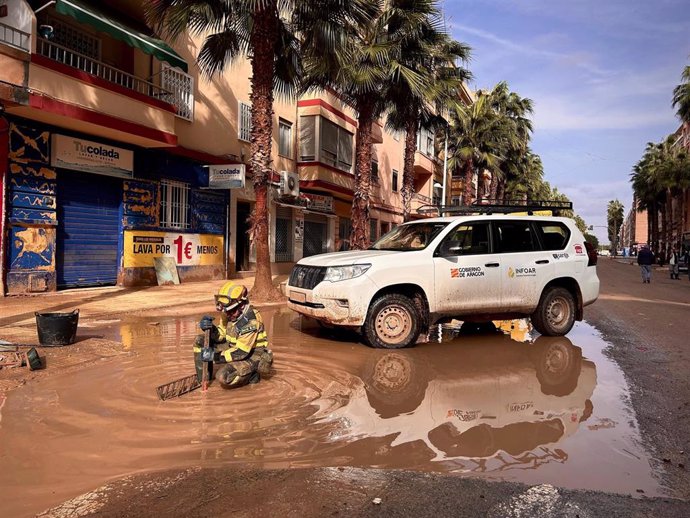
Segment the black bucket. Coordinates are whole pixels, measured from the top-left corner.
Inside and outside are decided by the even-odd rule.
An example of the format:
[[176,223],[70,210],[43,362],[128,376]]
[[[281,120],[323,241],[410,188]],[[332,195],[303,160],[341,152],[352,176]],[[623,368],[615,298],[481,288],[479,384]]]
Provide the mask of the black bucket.
[[75,343],[78,323],[79,311],[78,309],[68,313],[35,313],[39,343],[45,346],[54,346],[67,345]]

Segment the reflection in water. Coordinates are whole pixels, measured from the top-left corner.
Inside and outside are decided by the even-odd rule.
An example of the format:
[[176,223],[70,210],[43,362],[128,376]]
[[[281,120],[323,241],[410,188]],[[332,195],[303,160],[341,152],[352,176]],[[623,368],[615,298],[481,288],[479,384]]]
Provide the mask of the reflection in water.
[[[636,445],[637,432],[626,401],[627,389],[621,372],[600,353],[605,345],[592,328],[579,322],[567,338],[538,338],[532,342],[526,321],[497,322],[493,332],[466,328],[449,342],[421,344],[411,349],[391,351],[363,347],[356,334],[322,328],[286,309],[262,311],[275,355],[272,374],[260,383],[229,392],[213,382],[207,394],[198,391],[161,403],[154,387],[194,372],[191,345],[197,330],[198,317],[153,322],[130,319],[111,329],[99,329],[99,333],[121,340],[128,353],[75,372],[59,373],[11,392],[1,409],[0,440],[5,452],[22,452],[18,455],[3,454],[0,475],[0,516],[30,515],[119,476],[146,470],[240,463],[270,468],[348,465],[472,473],[515,480],[634,493],[640,487],[649,495],[656,492],[644,452]],[[587,419],[590,426],[578,426]]]
[[462,332],[455,341],[411,351],[372,351],[362,374],[362,381],[354,387],[347,405],[333,411],[326,419],[343,422],[347,432],[339,434],[338,439],[384,438],[389,452],[405,443],[426,451],[418,456],[436,462],[453,463],[448,469],[463,471],[501,470],[511,467],[533,468],[545,462],[567,460],[567,454],[555,447],[563,438],[574,433],[580,423],[592,414],[591,397],[596,384],[596,370],[593,363],[582,359],[582,351],[566,337],[540,337],[532,344],[519,344],[503,333],[479,334]]

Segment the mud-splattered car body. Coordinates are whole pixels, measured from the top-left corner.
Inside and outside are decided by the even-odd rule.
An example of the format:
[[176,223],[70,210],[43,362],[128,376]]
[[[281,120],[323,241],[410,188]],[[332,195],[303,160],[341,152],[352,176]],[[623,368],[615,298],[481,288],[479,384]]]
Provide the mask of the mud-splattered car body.
[[449,318],[480,321],[530,316],[536,328],[544,335],[563,335],[569,331],[574,321],[582,319],[583,307],[595,301],[599,291],[599,282],[596,272],[596,254],[570,218],[499,215],[437,217],[400,225],[380,239],[368,250],[330,253],[304,258],[295,265],[286,286],[289,307],[299,313],[331,325],[361,328],[365,337],[372,345],[388,348],[412,346],[430,324]]

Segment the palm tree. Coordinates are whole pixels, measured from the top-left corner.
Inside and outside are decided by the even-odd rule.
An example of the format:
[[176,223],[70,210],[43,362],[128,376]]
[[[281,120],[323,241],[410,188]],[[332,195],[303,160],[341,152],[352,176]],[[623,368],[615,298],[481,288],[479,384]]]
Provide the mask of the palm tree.
[[405,147],[403,177],[401,193],[403,204],[403,219],[408,222],[411,210],[411,201],[414,190],[414,158],[420,125],[427,127],[445,128],[447,123],[441,116],[448,106],[460,101],[459,95],[463,82],[472,77],[469,71],[456,65],[457,61],[468,62],[471,49],[466,44],[451,40],[445,32],[439,28],[437,13],[433,13],[419,29],[418,34],[414,34],[402,42],[401,62],[405,68],[416,71],[423,81],[423,89],[413,88],[403,73],[393,75],[387,93],[389,109],[387,120],[388,127],[396,131],[405,131]]
[[607,209],[607,219],[609,239],[610,239],[612,249],[615,255],[618,245],[617,235],[623,222],[624,216],[624,205],[617,199],[608,202]]
[[533,112],[533,103],[531,99],[521,97],[516,93],[509,90],[507,83],[501,81],[494,89],[492,93],[492,106],[497,113],[504,118],[508,137],[505,142],[506,148],[503,154],[504,158],[497,173],[493,175],[491,189],[491,198],[496,199],[498,190],[510,179],[518,177],[526,172],[519,165],[527,164],[531,161],[529,144],[533,127],[530,117]]
[[467,106],[457,103],[449,112],[450,118],[448,155],[450,168],[462,170],[464,179],[463,205],[469,205],[473,203],[476,192],[473,187],[473,180],[476,172],[485,169],[492,171],[497,170],[501,160],[500,153],[504,129],[500,122],[500,118],[491,107],[489,93],[479,92],[474,102]]
[[672,105],[677,108],[677,115],[684,125],[690,125],[690,65],[685,67],[682,73],[682,82],[674,88]]
[[403,44],[418,35],[420,28],[426,24],[436,9],[433,1],[411,0],[369,0],[372,16],[368,19],[348,24],[342,44],[332,53],[312,45],[303,56],[305,73],[304,89],[330,89],[338,93],[341,99],[356,111],[358,125],[355,146],[355,186],[351,214],[351,249],[363,249],[369,245],[369,216],[372,146],[372,124],[384,113],[387,88],[395,81],[406,82],[416,95],[421,95],[425,83],[420,73],[406,64],[402,57]]
[[256,196],[255,208],[250,219],[251,223],[250,233],[256,245],[257,261],[255,283],[252,289],[252,297],[259,300],[275,298],[280,294],[272,284],[268,237],[268,186],[272,175],[271,152],[274,92],[290,96],[301,75],[300,46],[297,35],[308,35],[303,45],[319,45],[322,49],[331,51],[341,45],[341,33],[351,21],[368,17],[367,0],[321,0],[317,2],[302,0],[159,0],[146,3],[147,20],[160,32],[174,39],[187,32],[206,37],[197,55],[197,62],[202,72],[208,76],[223,72],[228,65],[239,58],[246,57],[251,61],[252,71],[250,96],[252,123],[250,142],[250,171]]

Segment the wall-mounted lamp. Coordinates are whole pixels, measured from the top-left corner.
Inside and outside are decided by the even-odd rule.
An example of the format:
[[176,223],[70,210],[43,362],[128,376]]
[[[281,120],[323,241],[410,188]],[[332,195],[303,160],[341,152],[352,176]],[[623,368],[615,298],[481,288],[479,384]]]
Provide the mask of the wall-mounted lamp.
[[49,25],[44,24],[39,26],[38,31],[40,36],[45,39],[50,40],[54,37],[54,28],[50,25]]

